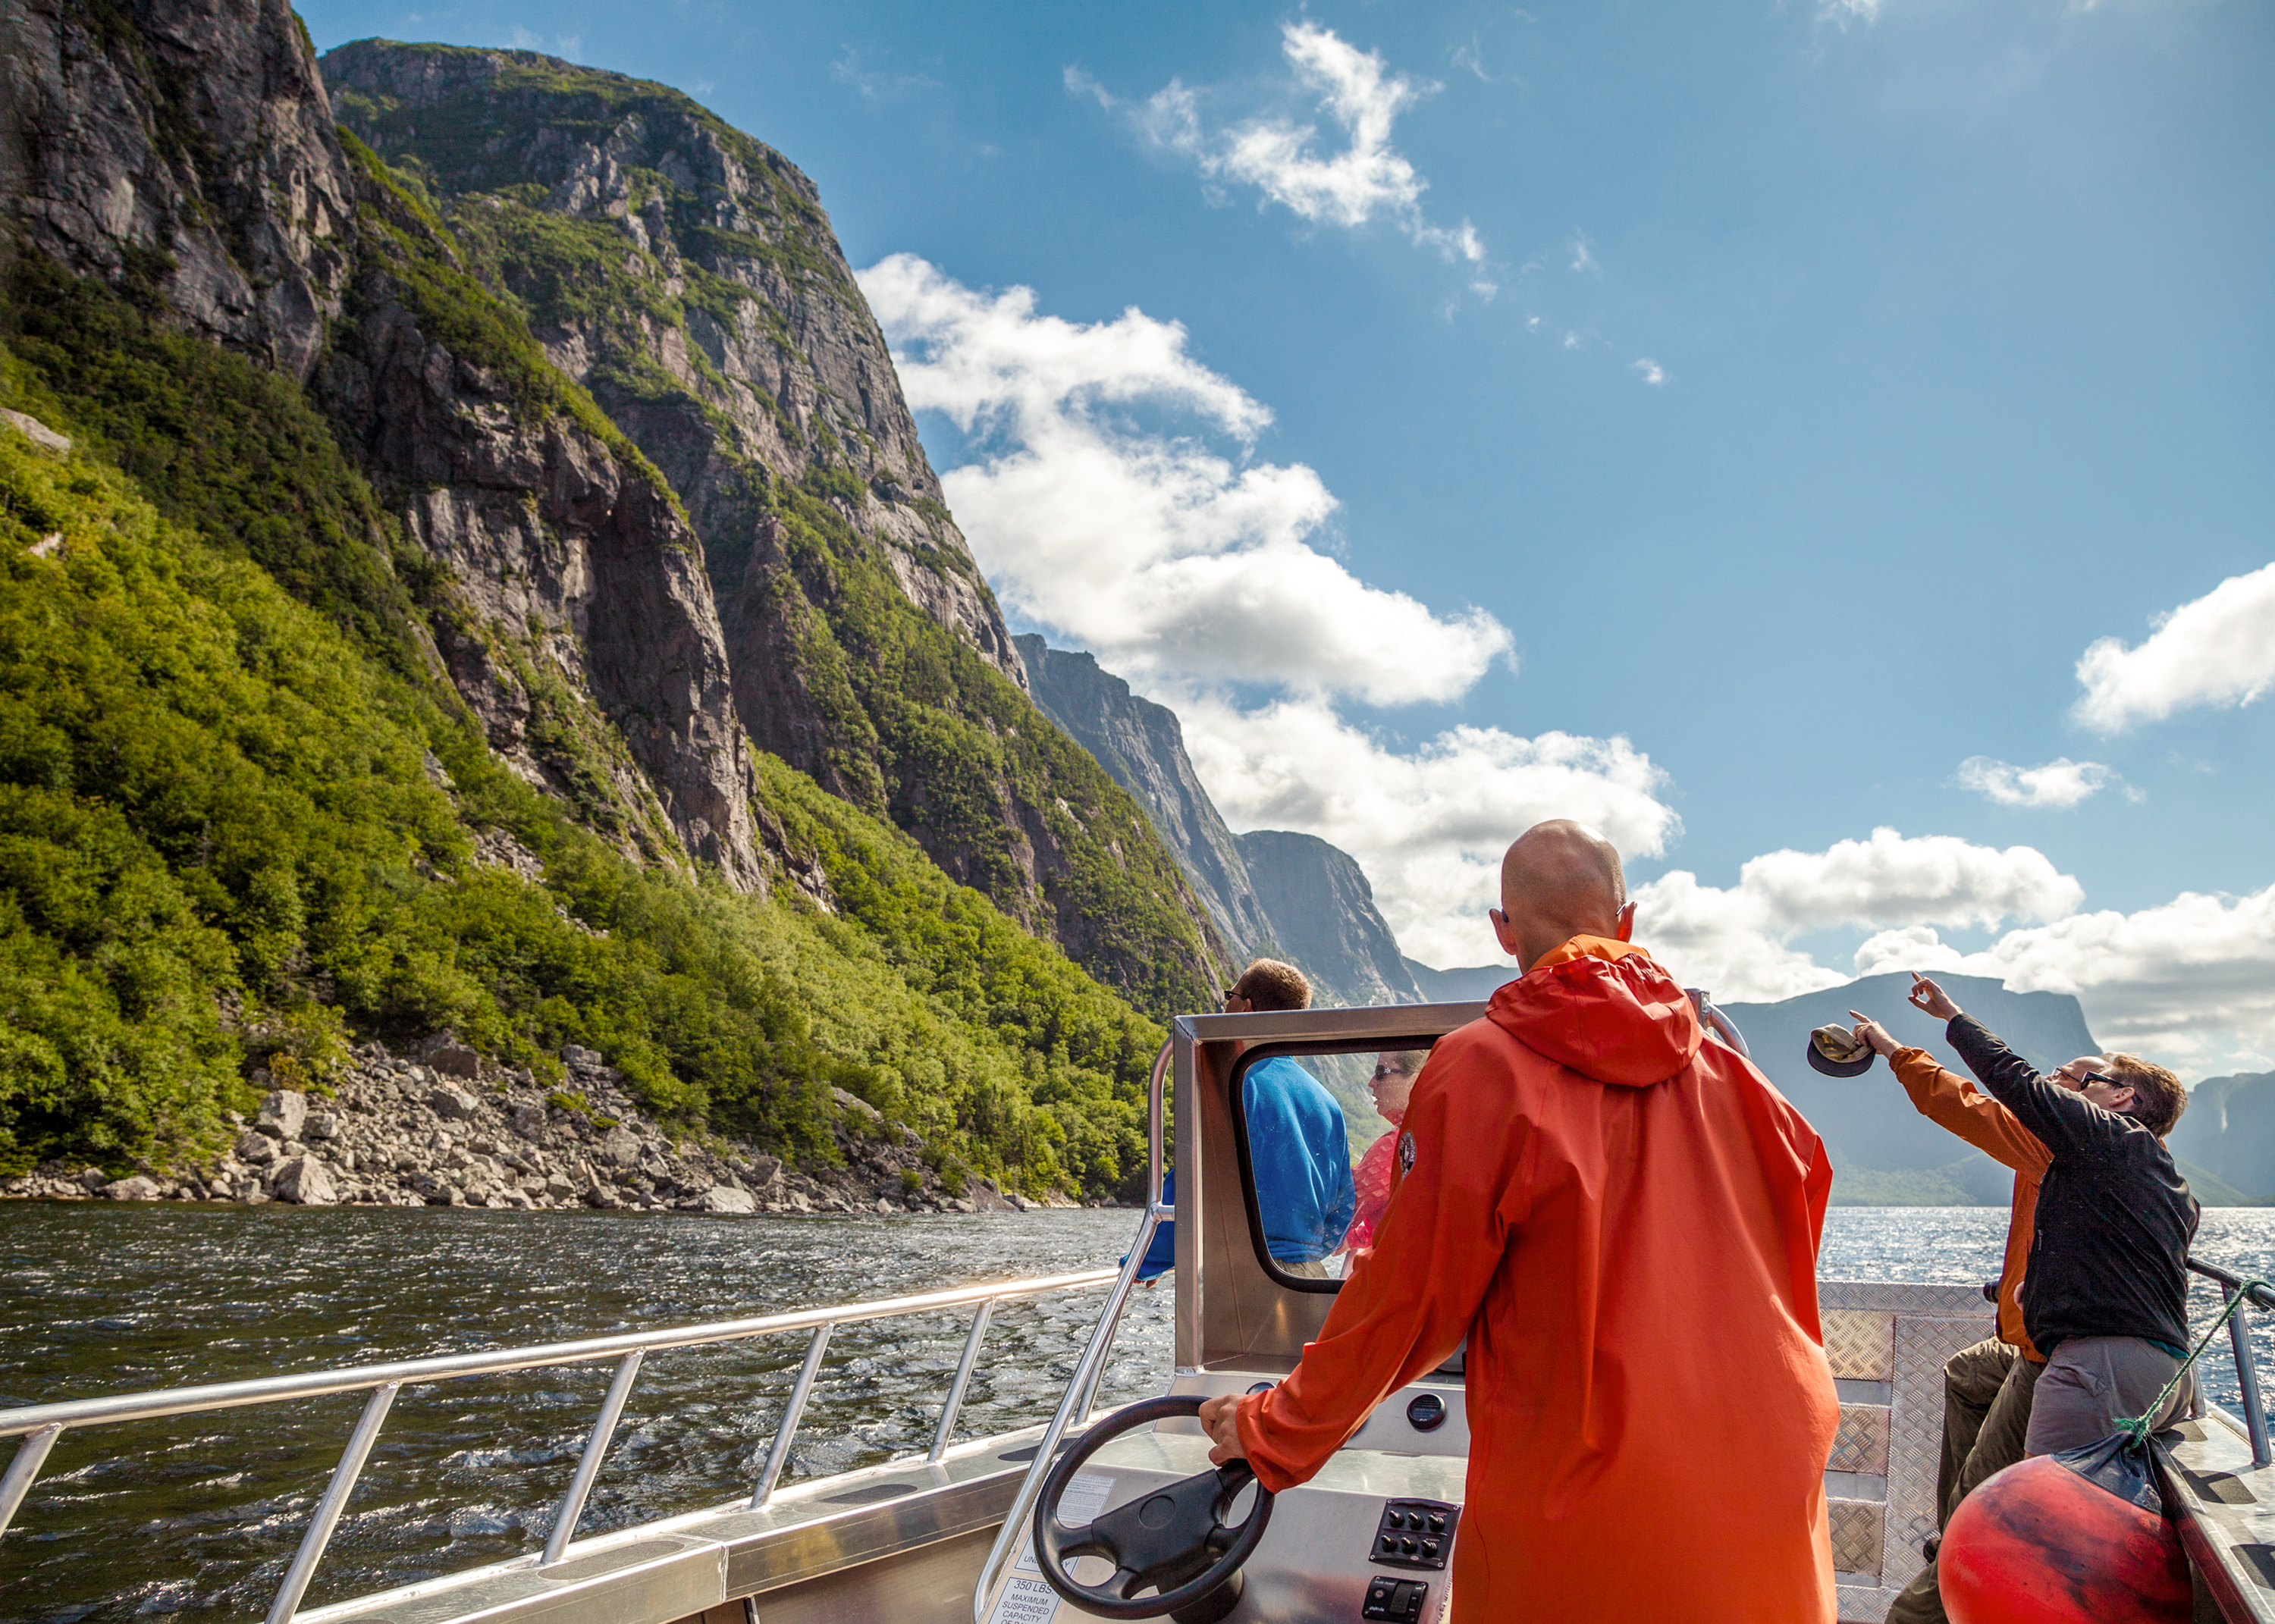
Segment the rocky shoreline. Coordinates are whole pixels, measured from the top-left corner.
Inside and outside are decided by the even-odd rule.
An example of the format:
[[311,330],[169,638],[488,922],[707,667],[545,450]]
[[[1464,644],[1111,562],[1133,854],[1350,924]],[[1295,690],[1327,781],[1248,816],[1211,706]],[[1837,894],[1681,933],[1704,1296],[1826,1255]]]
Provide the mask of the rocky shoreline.
[[674,1137],[630,1099],[621,1075],[593,1051],[572,1046],[563,1051],[567,1081],[554,1089],[523,1069],[494,1066],[444,1032],[398,1057],[379,1043],[361,1046],[329,1094],[274,1088],[251,1123],[231,1113],[238,1137],[219,1159],[195,1170],[108,1176],[99,1168],[52,1162],[0,1181],[0,1197],[548,1209],[664,1210],[726,1216],[752,1214],[972,1212],[1073,1205],[1060,1197],[1041,1202],[927,1165],[922,1139],[843,1091],[834,1091],[840,1113],[834,1129],[843,1166],[805,1170],[728,1137]]

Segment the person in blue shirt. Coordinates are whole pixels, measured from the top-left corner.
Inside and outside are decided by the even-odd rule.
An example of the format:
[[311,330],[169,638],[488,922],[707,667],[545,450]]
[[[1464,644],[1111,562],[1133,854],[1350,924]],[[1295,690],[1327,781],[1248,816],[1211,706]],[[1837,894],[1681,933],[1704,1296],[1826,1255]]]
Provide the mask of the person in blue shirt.
[[[1288,1056],[1273,1056],[1250,1067],[1243,1077],[1242,1107],[1267,1250],[1277,1266],[1289,1275],[1326,1279],[1325,1260],[1340,1250],[1356,1207],[1344,1116],[1335,1099],[1306,1070]],[[1309,981],[1296,966],[1260,958],[1251,964],[1225,996],[1225,1013],[1304,1008],[1311,1000]],[[1175,1265],[1175,1222],[1159,1226],[1139,1268],[1138,1280],[1149,1285]],[[1162,1200],[1175,1203],[1174,1169],[1164,1179]]]

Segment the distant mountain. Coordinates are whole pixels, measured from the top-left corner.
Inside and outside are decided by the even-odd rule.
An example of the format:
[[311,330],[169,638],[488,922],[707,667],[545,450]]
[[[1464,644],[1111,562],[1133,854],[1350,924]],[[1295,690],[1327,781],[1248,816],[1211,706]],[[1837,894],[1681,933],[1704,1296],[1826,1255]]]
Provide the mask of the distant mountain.
[[[1943,1025],[1913,1008],[1905,998],[1910,977],[1894,972],[1769,1004],[1729,1003],[1722,1006],[1745,1036],[1755,1062],[1803,1113],[1833,1148],[1845,1181],[1859,1174],[1943,1174],[1953,1187],[1976,1200],[2004,1201],[2008,1175],[1917,1114],[1884,1062],[1856,1079],[1829,1079],[1809,1067],[1803,1052],[1812,1029],[1836,1020],[1847,1024],[1852,1007],[1882,1022],[1901,1041],[1926,1047],[1947,1066],[1964,1074],[1964,1064],[1942,1039]],[[1946,974],[1938,979],[1959,1003],[2042,1070],[2099,1049],[2074,997],[2049,993],[2015,993],[1990,978]],[[1836,1198],[1847,1193],[1836,1181]]]
[[2191,1091],[2190,1106],[2172,1136],[2171,1145],[2176,1157],[2183,1157],[2240,1189],[2255,1201],[2275,1197],[2275,1072],[2227,1076],[2204,1080]]
[[1137,799],[1171,851],[1221,938],[1228,956],[1243,964],[1274,940],[1274,931],[1258,897],[1234,837],[1200,783],[1183,747],[1180,720],[1172,710],[1133,694],[1125,680],[1102,669],[1089,653],[1051,649],[1041,636],[1028,634],[1015,638],[1036,703]]
[[1290,831],[1255,831],[1237,836],[1238,848],[1284,953],[1348,1005],[1421,1001],[1421,994],[1390,931],[1374,904],[1370,883],[1354,857],[1317,836]]
[[1518,974],[1514,964],[1487,965],[1439,971],[1410,957],[1402,962],[1426,1001],[1438,1002],[1481,1001],[1489,999],[1500,986]]
[[1032,633],[1015,639],[1036,703],[1143,806],[1205,908],[1236,965],[1258,956],[1281,956],[1310,975],[1321,1001],[1347,1005],[1421,1001],[1422,995],[1372,898],[1371,886],[1355,860],[1332,844],[1308,835],[1272,830],[1234,836],[1202,786],[1183,746],[1181,723],[1173,710],[1134,694],[1124,680],[1101,668],[1091,653],[1051,648]]

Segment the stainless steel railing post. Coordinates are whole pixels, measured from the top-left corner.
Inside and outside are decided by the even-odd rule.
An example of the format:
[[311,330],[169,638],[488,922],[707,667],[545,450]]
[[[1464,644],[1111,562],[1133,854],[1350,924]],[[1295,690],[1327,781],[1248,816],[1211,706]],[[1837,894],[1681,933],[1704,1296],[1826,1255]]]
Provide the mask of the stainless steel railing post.
[[780,1474],[787,1460],[792,1439],[814,1383],[834,1326],[826,1323],[815,1328],[768,1455],[763,1476],[749,1504],[752,1510],[764,1507],[772,1496]]
[[[2261,1397],[2256,1363],[2249,1352],[2248,1327],[2244,1325],[2244,1311],[2240,1310],[2228,1316],[2228,1328],[2238,1375],[2239,1394],[2249,1438],[2255,1468],[2264,1467],[2275,1460],[2275,1454],[2271,1454],[2269,1427]],[[2224,1304],[2233,1302],[2234,1288],[2222,1281],[2221,1288]]]
[[1042,1483],[1071,1424],[1087,1411],[1077,1408],[1094,1387],[1115,1331],[1159,1221],[1168,1210],[1150,1197],[1130,1250],[1123,1262],[1112,1291],[1057,1407],[977,1580],[972,1595],[972,1615],[976,1624],[987,1624],[987,1597],[1034,1508]]
[[389,1381],[374,1388],[267,1615],[266,1624],[290,1624],[308,1586],[357,1481],[400,1384]]
[[994,1298],[983,1302],[976,1311],[950,1390],[944,1403],[926,1458],[928,1464],[941,1461],[948,1446],[995,1304]]
[[642,1363],[645,1350],[636,1348],[624,1356],[617,1366],[601,1409],[582,1453],[573,1480],[561,1502],[539,1567],[548,1567],[559,1561],[574,1535],[591,1488],[604,1457]]
[[55,1441],[64,1430],[62,1424],[51,1424],[24,1436],[12,1457],[4,1477],[0,1477],[0,1537],[4,1537]]

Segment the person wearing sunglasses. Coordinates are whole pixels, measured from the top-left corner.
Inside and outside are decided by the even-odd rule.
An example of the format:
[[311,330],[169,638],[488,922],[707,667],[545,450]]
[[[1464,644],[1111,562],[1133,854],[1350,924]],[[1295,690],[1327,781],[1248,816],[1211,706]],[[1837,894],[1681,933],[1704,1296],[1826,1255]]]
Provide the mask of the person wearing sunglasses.
[[[2082,1056],[2043,1076],[1960,1007],[1935,981],[1916,973],[1908,1001],[1946,1024],[1946,1039],[1990,1095],[2046,1151],[2022,1279],[2014,1284],[2028,1339],[2047,1359],[2031,1397],[2022,1453],[2034,1456],[2091,1444],[2111,1434],[2118,1417],[2139,1415],[2162,1394],[2186,1360],[2186,1258],[2200,1211],[2164,1143],[2188,1104],[2186,1091],[2171,1071],[2125,1054]],[[1855,1012],[1857,1037],[1895,1061],[1903,1052],[1881,1024]],[[2160,1426],[2189,1401],[2189,1383],[2177,1386],[2150,1423]]]

